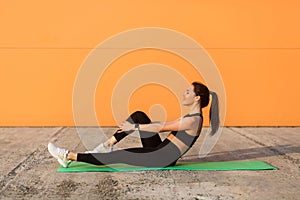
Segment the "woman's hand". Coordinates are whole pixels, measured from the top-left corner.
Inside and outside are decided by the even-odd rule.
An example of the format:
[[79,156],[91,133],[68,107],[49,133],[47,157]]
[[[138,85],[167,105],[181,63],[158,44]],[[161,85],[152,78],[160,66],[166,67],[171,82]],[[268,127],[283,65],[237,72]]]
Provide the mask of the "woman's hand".
[[130,131],[135,129],[135,124],[133,124],[129,123],[131,122],[125,121],[121,123],[119,127],[122,131]]

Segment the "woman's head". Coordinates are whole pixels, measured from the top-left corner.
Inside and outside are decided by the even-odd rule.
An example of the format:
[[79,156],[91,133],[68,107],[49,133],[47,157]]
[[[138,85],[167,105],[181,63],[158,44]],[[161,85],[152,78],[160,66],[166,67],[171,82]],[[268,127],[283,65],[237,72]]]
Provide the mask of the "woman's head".
[[200,108],[200,109],[205,107],[208,105],[209,101],[209,91],[207,87],[203,84],[198,82],[193,82],[186,90],[184,94],[183,95],[183,99],[182,104],[185,106],[189,106],[195,104],[199,104]]
[[200,105],[200,110],[208,105],[210,100],[210,94],[212,97],[210,111],[210,120],[212,128],[211,135],[215,134],[219,127],[219,104],[218,97],[216,93],[211,91],[203,84],[199,82],[193,82],[190,87],[186,90],[183,101],[184,105],[190,105],[195,102],[199,103]]

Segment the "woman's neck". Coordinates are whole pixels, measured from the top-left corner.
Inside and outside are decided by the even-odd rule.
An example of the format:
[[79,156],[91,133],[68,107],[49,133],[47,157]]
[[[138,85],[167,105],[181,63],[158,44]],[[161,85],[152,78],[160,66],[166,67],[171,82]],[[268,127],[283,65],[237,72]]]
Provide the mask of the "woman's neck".
[[193,104],[190,106],[190,110],[189,114],[199,113],[200,112],[201,113],[202,112],[200,108],[200,106],[197,102],[197,104]]

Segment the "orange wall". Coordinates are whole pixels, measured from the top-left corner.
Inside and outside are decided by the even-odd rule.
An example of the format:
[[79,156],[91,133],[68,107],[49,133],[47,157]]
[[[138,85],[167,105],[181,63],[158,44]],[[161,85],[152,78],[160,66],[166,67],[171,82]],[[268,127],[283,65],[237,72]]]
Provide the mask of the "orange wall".
[[[265,0],[261,1],[164,1],[86,1],[46,1],[30,0],[26,1],[2,0],[0,7],[0,89],[1,93],[0,106],[0,126],[74,126],[72,111],[72,95],[75,78],[82,63],[94,47],[109,37],[126,30],[145,27],[161,27],[175,30],[191,37],[206,49],[218,67],[223,79],[226,90],[227,102],[227,108],[225,126],[300,126],[300,114],[299,97],[300,85],[298,80],[300,72],[300,30],[299,26],[300,12],[300,2],[296,0],[278,1]],[[185,66],[184,61],[162,52],[146,50],[134,52],[129,55],[122,57],[114,63],[122,66],[126,69],[141,64],[151,62],[161,63],[176,67],[184,73]],[[96,105],[97,115],[104,125],[116,125],[110,110],[110,101],[106,99],[99,99],[99,93],[104,92],[108,94],[118,77],[122,71],[114,70],[110,77],[104,77],[96,92]],[[168,114],[167,120],[174,119],[179,111],[171,108],[176,106],[160,96],[156,96],[143,100],[138,97],[146,93],[141,88],[130,99],[130,110],[140,109],[149,110],[149,105],[157,103],[163,104]],[[163,94],[163,89],[153,86],[144,87],[150,93],[158,90]],[[190,81],[200,77],[189,76]],[[166,94],[172,99],[171,92]]]

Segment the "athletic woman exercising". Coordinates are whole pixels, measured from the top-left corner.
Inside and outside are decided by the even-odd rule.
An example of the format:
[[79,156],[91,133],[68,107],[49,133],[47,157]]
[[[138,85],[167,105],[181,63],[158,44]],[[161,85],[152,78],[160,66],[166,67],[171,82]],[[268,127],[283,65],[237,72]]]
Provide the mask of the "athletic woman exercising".
[[[193,82],[186,90],[183,96],[182,104],[190,109],[188,114],[173,121],[167,122],[152,122],[144,112],[137,111],[130,115],[126,121],[122,122],[114,135],[105,142],[96,147],[94,150],[83,153],[76,153],[57,147],[51,143],[48,144],[48,149],[51,155],[56,158],[63,167],[67,167],[69,162],[73,161],[77,161],[89,163],[97,165],[105,165],[117,163],[121,163],[139,166],[152,167],[163,167],[175,165],[178,159],[186,153],[193,145],[199,136],[201,131],[203,122],[202,109],[209,104],[210,93],[212,97],[210,112],[210,118],[212,129],[211,134],[214,134],[219,128],[218,101],[216,93],[210,92],[206,86],[198,82]],[[139,131],[140,136],[143,147],[137,148],[130,148],[112,151],[112,146],[134,131]],[[162,141],[158,133],[170,131],[169,135]]]

